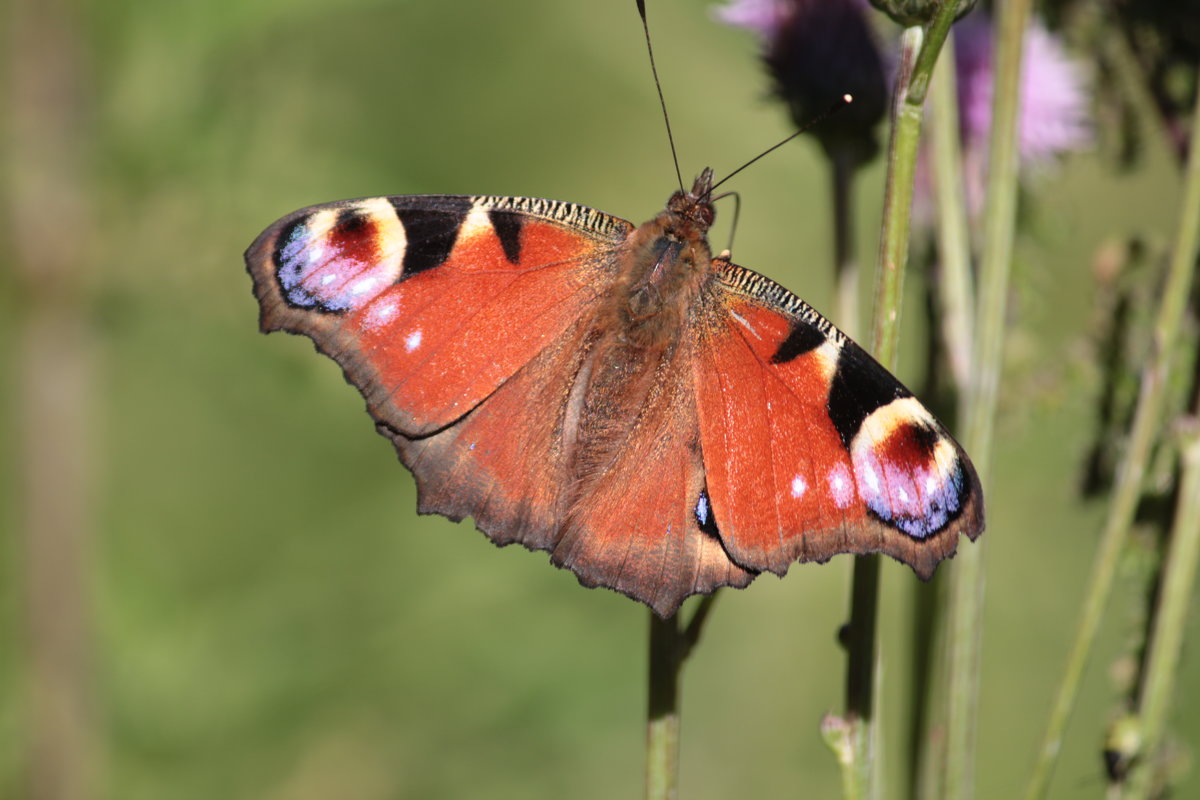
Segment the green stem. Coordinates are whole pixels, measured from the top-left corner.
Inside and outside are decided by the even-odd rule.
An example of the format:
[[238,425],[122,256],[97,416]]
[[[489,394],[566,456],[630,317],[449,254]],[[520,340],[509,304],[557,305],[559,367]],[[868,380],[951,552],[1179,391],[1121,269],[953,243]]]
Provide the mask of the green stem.
[[675,800],[678,794],[679,715],[678,688],[682,640],[677,615],[664,620],[650,610],[649,641],[649,691],[647,717],[647,762],[645,795],[648,800]]
[[902,35],[892,111],[892,126],[888,150],[888,164],[879,255],[876,271],[875,300],[872,335],[872,351],[882,365],[894,370],[898,345],[904,274],[908,257],[910,233],[910,213],[917,154],[923,116],[923,106],[907,103],[907,89],[924,36],[921,28],[913,27],[905,30]]
[[916,27],[904,30],[901,42],[901,56],[896,79],[892,112],[892,133],[889,141],[888,168],[875,296],[875,310],[872,346],[875,357],[886,367],[895,368],[904,274],[909,250],[911,205],[916,164],[924,111],[924,102],[934,67],[958,9],[958,2],[946,2],[940,6],[935,17],[926,30]]
[[[836,739],[826,738],[834,748],[843,771],[843,795],[848,800],[868,800],[879,797],[881,786],[878,752],[879,723],[875,703],[878,674],[877,625],[879,581],[879,556],[855,556],[852,580],[850,618],[848,626],[845,718],[826,720],[827,731],[837,731]],[[904,31],[894,93],[892,133],[889,140],[888,169],[879,260],[876,271],[876,307],[872,348],[882,364],[894,366],[900,313],[900,302],[908,245],[908,221],[917,141],[920,127],[920,110],[902,102],[922,36],[920,27]]]
[[850,620],[847,630],[847,660],[844,733],[844,740],[838,754],[843,771],[844,799],[867,800],[880,797],[879,719],[874,699],[878,696],[879,656],[876,643],[879,579],[879,555],[855,556],[853,569]]
[[1148,797],[1154,776],[1157,752],[1163,737],[1167,709],[1174,689],[1190,603],[1195,583],[1197,560],[1200,556],[1200,435],[1193,433],[1183,452],[1183,469],[1180,483],[1178,504],[1154,626],[1139,703],[1141,741],[1140,758],[1134,759],[1124,797],[1128,800],[1141,800]]
[[[936,218],[940,275],[938,285],[944,341],[949,355],[949,363],[956,387],[961,391],[968,385],[974,337],[970,322],[975,304],[975,289],[971,266],[970,242],[961,154],[956,78],[953,68],[935,71],[931,87],[932,97],[930,123],[932,170],[936,201]],[[945,46],[944,63],[954,64],[953,38],[947,38]]]
[[956,0],[951,0],[941,4],[925,32],[924,41],[913,68],[912,77],[908,85],[905,101],[912,105],[923,106],[934,72],[934,68],[940,56],[953,24],[958,14],[961,3]]
[[[1018,165],[1017,134],[1024,35],[1030,14],[1031,0],[1010,0],[1000,5],[984,228],[972,377],[963,400],[964,446],[971,455],[985,491],[988,486],[999,380],[1002,369],[1007,302],[1016,222]],[[943,796],[957,800],[971,798],[974,792],[978,703],[981,666],[985,549],[982,542],[961,551],[950,572],[949,620],[946,659],[946,754]]]
[[[961,397],[970,379],[974,332],[971,326],[975,305],[968,222],[963,179],[955,69],[935,70],[930,88],[931,98],[929,127],[933,182],[936,204],[936,223],[940,272],[937,284],[939,314],[953,382]],[[949,623],[949,588],[942,579],[926,590],[914,606],[913,630],[929,632],[917,640],[925,643],[913,672],[912,696],[915,712],[910,753],[910,768],[914,779],[909,786],[911,797],[932,798],[941,796],[942,767],[944,760],[945,695],[931,693],[931,687],[944,686],[946,665],[943,655]],[[946,37],[942,63],[954,65],[953,36]]]
[[[901,36],[901,51],[894,89],[881,238],[876,274],[875,301],[871,348],[882,365],[894,369],[897,358],[904,275],[907,263],[910,235],[910,212],[925,93],[933,67],[958,7],[956,2],[943,4],[929,28],[929,35],[920,27],[907,28]],[[878,556],[860,556],[855,558],[847,648],[846,703],[844,720],[826,720],[826,731],[840,731],[835,748],[843,768],[844,797],[871,800],[880,796],[882,787],[878,740],[880,727],[876,706],[879,656],[876,639],[880,567]]]
[[647,716],[647,762],[645,795],[648,800],[675,800],[678,795],[679,772],[678,763],[680,732],[679,685],[682,667],[696,646],[719,591],[702,598],[687,625],[681,628],[677,614],[664,620],[652,611],[649,615],[649,686]]
[[1113,497],[1092,572],[1077,632],[1051,714],[1027,794],[1028,800],[1035,800],[1045,795],[1058,755],[1066,722],[1073,707],[1079,686],[1113,583],[1119,558],[1135,513],[1150,448],[1161,430],[1165,396],[1175,342],[1179,336],[1184,312],[1194,277],[1200,231],[1200,122],[1193,119],[1190,154],[1175,245],[1155,325],[1151,354],[1143,374],[1127,449],[1117,473]]

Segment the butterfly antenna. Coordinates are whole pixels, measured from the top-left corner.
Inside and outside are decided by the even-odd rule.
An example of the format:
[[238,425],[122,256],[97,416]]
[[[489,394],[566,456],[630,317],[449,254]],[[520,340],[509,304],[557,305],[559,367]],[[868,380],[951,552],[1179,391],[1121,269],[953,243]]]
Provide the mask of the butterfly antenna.
[[715,184],[709,190],[709,194],[728,180],[759,160],[812,128],[831,115],[853,102],[853,97],[849,94],[844,94],[841,99],[792,134],[735,169]]
[[665,103],[663,92],[656,68],[647,21],[645,5],[645,0],[636,0],[638,11],[642,22],[648,54],[654,80],[663,114],[674,165],[680,190],[684,191],[683,183],[669,117]]

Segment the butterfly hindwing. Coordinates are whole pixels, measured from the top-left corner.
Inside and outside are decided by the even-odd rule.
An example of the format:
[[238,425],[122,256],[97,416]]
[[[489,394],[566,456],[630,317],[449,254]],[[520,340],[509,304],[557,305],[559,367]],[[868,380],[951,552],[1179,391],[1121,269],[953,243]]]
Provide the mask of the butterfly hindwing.
[[455,520],[469,516],[498,545],[519,542],[529,548],[550,551],[553,563],[573,571],[584,585],[609,587],[646,603],[666,617],[688,596],[724,586],[747,586],[754,574],[733,563],[697,507],[704,489],[704,473],[687,354],[680,347],[664,354],[645,381],[623,381],[625,355],[596,335],[596,320],[586,316],[458,422],[429,436],[410,437],[384,429],[417,478],[421,513],[438,513]]
[[972,465],[938,421],[892,375],[803,301],[757,273],[717,260],[712,302],[706,305],[695,378],[708,484],[715,519],[730,555],[739,565],[783,573],[793,561],[824,561],[838,553],[884,552],[910,565],[918,574],[928,578],[937,562],[953,553],[960,531],[974,538],[982,529],[982,495]]
[[705,486],[704,464],[690,364],[695,355],[685,335],[660,352],[646,351],[611,338],[601,339],[577,385],[588,385],[587,397],[579,409],[577,430],[572,434],[575,493],[563,533],[552,554],[554,562],[575,572],[586,586],[604,585],[645,602],[663,617],[671,615],[688,595],[709,593],[720,586],[745,587],[758,572],[733,563],[711,523]]

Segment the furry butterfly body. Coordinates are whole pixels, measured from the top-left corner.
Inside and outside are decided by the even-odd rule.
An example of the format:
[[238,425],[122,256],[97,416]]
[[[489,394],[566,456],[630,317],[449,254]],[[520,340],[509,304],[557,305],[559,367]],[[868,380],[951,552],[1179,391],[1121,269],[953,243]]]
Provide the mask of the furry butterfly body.
[[763,570],[783,574],[795,561],[824,561],[839,553],[886,552],[927,578],[940,560],[953,554],[960,534],[975,538],[983,529],[983,501],[975,469],[943,427],[897,380],[807,304],[767,278],[712,255],[705,235],[714,218],[707,169],[689,192],[677,192],[660,215],[641,226],[574,204],[530,198],[438,196],[373,198],[305,208],[274,223],[246,252],[261,309],[260,328],[305,334],[338,363],[366,398],[368,410],[417,480],[420,512],[473,520],[494,542],[545,550],[586,585],[613,588],[669,616],[687,596],[725,586],[745,587]]

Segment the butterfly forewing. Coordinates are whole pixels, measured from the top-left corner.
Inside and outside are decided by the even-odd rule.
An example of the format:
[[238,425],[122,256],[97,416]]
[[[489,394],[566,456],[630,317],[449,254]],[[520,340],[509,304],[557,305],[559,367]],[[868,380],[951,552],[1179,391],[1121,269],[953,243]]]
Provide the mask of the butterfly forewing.
[[440,196],[410,196],[349,201],[304,209],[277,222],[252,245],[246,256],[261,306],[261,326],[265,331],[282,329],[311,336],[319,349],[340,362],[349,380],[363,390],[373,417],[410,436],[435,431],[461,417],[552,342],[593,303],[612,262],[611,250],[628,234],[629,223],[577,205],[521,198]]

